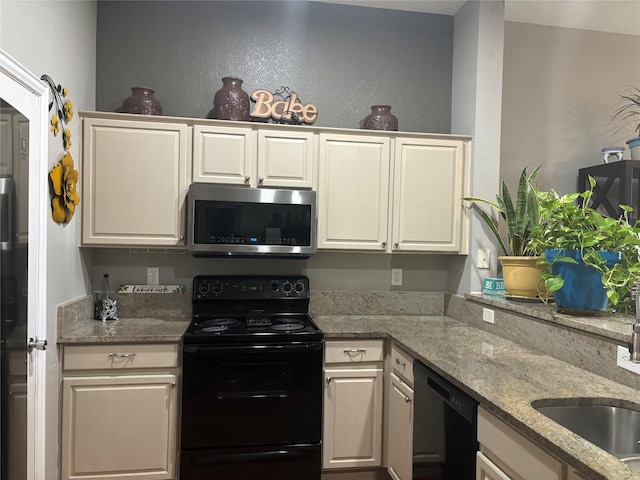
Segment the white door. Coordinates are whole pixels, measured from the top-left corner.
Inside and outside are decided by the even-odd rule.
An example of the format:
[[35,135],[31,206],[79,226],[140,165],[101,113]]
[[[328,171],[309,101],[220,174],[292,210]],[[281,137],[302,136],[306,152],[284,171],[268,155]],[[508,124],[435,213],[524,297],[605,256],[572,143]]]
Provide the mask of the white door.
[[[37,480],[51,477],[45,470],[45,388],[48,357],[55,363],[55,345],[49,350],[45,350],[46,317],[46,247],[48,216],[47,151],[48,87],[0,49],[0,92],[3,104],[11,107],[23,128],[19,128],[17,147],[11,155],[18,155],[14,163],[19,165],[11,177],[5,177],[5,183],[10,185],[13,206],[11,215],[5,214],[5,219],[12,218],[10,225],[17,223],[18,212],[28,210],[28,238],[25,231],[18,242],[17,228],[11,228],[11,236],[4,244],[0,265],[4,283],[0,299],[4,306],[0,323],[3,327],[2,390],[2,431],[9,431],[9,437],[3,437],[0,445],[2,478]],[[21,199],[26,205],[16,205]],[[5,233],[9,231],[8,227],[1,230]]]

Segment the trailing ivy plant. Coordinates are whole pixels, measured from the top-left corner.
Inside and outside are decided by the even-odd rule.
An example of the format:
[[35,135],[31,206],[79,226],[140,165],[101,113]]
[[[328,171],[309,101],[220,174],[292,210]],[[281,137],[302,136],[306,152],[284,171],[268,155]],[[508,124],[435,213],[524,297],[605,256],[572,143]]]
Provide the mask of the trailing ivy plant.
[[500,232],[498,221],[483,210],[478,208],[479,214],[495,236],[505,256],[536,256],[542,253],[530,244],[529,238],[532,227],[539,223],[539,214],[538,199],[536,191],[535,178],[540,166],[528,175],[526,166],[521,173],[514,204],[508,186],[502,181],[501,195],[496,195],[496,203],[477,197],[466,197],[462,200],[472,202],[476,208],[478,203],[487,204],[500,214],[506,226],[506,242]]
[[[640,228],[630,225],[628,217],[633,208],[623,205],[619,206],[624,213],[618,218],[608,217],[588,206],[596,183],[593,177],[589,177],[590,188],[584,192],[561,195],[554,191],[538,191],[540,214],[540,224],[532,229],[530,238],[531,248],[541,251],[552,249],[567,250],[579,250],[584,263],[596,269],[602,276],[602,283],[607,291],[610,308],[623,313],[631,312],[635,307],[630,294],[640,267]],[[564,279],[559,275],[552,274],[550,269],[540,273],[545,282],[545,287],[549,293],[559,290],[564,284]],[[608,267],[599,251],[619,252],[622,260],[612,267]],[[577,263],[573,258],[559,255],[550,262],[543,259],[537,262],[542,265],[551,265],[558,262]]]

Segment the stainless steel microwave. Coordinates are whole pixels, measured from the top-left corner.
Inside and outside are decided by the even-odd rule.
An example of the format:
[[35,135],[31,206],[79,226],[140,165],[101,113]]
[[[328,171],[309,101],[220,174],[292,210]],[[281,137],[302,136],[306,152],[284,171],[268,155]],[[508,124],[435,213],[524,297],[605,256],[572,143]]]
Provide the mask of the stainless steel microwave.
[[241,256],[308,257],[316,252],[316,192],[308,190],[291,190],[226,186],[196,183],[190,186],[187,199],[187,250],[195,256]]

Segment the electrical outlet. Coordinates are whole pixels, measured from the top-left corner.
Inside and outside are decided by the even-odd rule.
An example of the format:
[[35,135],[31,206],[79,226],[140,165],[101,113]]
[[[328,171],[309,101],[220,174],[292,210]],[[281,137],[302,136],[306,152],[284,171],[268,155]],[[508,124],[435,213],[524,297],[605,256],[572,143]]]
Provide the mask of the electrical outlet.
[[490,267],[490,250],[488,249],[479,249],[478,251],[477,264],[477,268],[480,269],[489,269]]
[[483,308],[483,313],[482,317],[483,321],[487,322],[488,323],[493,324],[495,323],[494,318],[494,313],[493,309]]
[[148,267],[147,270],[147,284],[150,285],[158,285],[159,283],[159,268],[157,267]]
[[391,271],[391,285],[394,285],[401,286],[403,282],[403,269],[401,268],[392,268]]
[[630,361],[630,353],[627,347],[619,346],[617,348],[617,366],[624,369],[632,372],[640,376],[640,363],[635,363]]

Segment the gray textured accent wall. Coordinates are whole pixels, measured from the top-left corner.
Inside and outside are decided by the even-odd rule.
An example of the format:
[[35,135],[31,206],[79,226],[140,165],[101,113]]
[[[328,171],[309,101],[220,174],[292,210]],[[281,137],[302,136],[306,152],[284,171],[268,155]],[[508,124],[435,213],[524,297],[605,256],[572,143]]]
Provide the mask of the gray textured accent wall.
[[221,78],[228,75],[242,77],[247,93],[263,87],[272,92],[284,85],[297,92],[303,102],[316,104],[319,111],[317,126],[358,129],[373,104],[388,104],[399,119],[399,130],[449,134],[451,121],[451,92],[453,41],[453,16],[436,15],[300,1],[198,1],[157,1],[125,2],[99,1],[98,5],[96,110],[116,111],[133,86],[147,86],[155,89],[165,115],[204,118],[212,108],[214,92],[222,86]]

